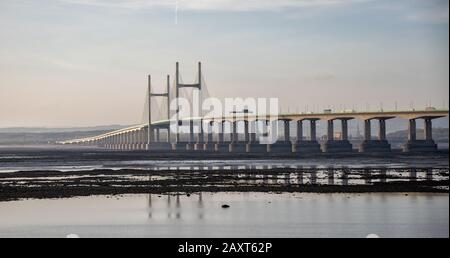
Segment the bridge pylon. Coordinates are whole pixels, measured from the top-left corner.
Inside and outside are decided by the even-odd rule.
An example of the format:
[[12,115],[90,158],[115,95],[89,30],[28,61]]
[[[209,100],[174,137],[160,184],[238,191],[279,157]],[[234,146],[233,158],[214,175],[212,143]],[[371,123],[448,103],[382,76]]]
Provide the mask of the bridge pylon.
[[[152,102],[152,98],[159,97],[167,98],[167,119],[170,120],[170,75],[167,75],[167,92],[165,93],[153,93],[152,90],[151,75],[149,75],[148,78],[148,91],[149,93],[148,98],[149,104],[148,109],[149,107],[148,114],[149,115],[148,119],[147,144],[147,149],[151,149],[151,145],[155,143],[155,129],[153,128],[152,121],[152,110],[151,106]],[[170,126],[169,124],[167,127],[168,141],[169,145],[171,141]],[[159,132],[160,128],[157,128],[157,141],[159,141]]]
[[[182,120],[180,120],[180,105],[179,101],[180,97],[180,89],[187,88],[193,88],[199,90],[199,107],[203,106],[202,105],[202,66],[201,62],[198,62],[198,82],[190,84],[180,83],[180,77],[179,62],[176,62],[175,88],[176,92],[176,104],[177,108],[176,113],[176,124],[177,122],[176,131],[176,141],[172,148],[175,150],[185,147],[187,151],[188,150],[194,150],[194,143],[195,139],[194,134],[194,127],[192,119],[189,121],[190,125],[189,126],[190,130],[189,135],[189,142],[185,144],[181,143],[180,139],[181,140],[179,128],[182,123]],[[200,134],[198,139],[203,139],[203,127],[201,126]],[[202,116],[200,107],[199,113],[200,111],[199,117],[203,117]]]

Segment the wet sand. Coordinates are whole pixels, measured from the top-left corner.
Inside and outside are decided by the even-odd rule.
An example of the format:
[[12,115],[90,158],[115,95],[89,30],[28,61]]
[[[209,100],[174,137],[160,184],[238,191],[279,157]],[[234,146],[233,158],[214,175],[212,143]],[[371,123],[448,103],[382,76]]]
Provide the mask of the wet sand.
[[[383,170],[369,169],[327,169],[318,173],[317,169],[279,168],[281,169],[253,170],[249,169],[235,170],[131,170],[100,170],[71,172],[49,171],[32,171],[0,174],[0,201],[7,201],[30,198],[56,198],[97,195],[144,194],[162,194],[181,193],[187,195],[199,192],[269,192],[278,193],[282,192],[299,193],[336,193],[340,192],[351,193],[382,192],[414,192],[445,193],[449,192],[448,170],[442,169],[432,170],[432,175],[428,174],[418,179],[416,169],[395,169],[387,173]],[[426,170],[418,173],[427,174]]]

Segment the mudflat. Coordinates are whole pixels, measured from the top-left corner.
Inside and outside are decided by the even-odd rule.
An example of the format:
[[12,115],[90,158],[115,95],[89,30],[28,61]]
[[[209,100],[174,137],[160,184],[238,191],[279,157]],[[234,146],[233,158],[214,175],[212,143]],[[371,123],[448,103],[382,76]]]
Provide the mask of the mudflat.
[[408,154],[396,152],[388,154],[364,154],[356,153],[335,155],[325,154],[296,156],[291,154],[264,155],[258,154],[240,155],[232,154],[129,152],[106,151],[94,148],[8,147],[0,149],[0,201],[6,201],[30,198],[58,198],[97,195],[144,194],[189,194],[201,192],[312,192],[323,193],[346,192],[352,193],[375,192],[430,192],[449,193],[449,168],[448,151],[430,154]]

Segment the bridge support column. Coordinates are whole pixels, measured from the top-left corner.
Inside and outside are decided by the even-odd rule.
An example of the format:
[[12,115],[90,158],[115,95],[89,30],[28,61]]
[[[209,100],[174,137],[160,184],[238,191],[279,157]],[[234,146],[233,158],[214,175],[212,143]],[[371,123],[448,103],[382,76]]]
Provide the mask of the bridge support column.
[[379,131],[378,136],[380,141],[385,141],[387,140],[386,135],[386,119],[379,119]]
[[344,119],[345,120],[341,120],[342,125],[341,140],[344,141],[348,141],[348,120]]
[[352,144],[348,141],[348,120],[350,120],[350,118],[342,118],[344,119],[339,119],[341,122],[341,135],[340,139],[335,139],[334,134],[334,120],[328,120],[328,126],[327,130],[328,134],[327,140],[322,146],[323,153],[324,152],[330,152],[334,153],[339,152],[352,152],[353,148]]
[[316,130],[317,124],[317,120],[310,120],[310,141],[317,141],[317,134]]
[[310,125],[310,138],[306,140],[305,138],[304,140],[303,129],[303,124],[304,120],[298,120],[297,123],[297,140],[295,144],[293,144],[292,151],[298,153],[316,153],[321,152],[321,148],[320,144],[317,142],[316,129],[316,119],[311,119],[310,121],[309,119]]
[[409,120],[408,129],[408,140],[412,142],[417,140],[416,130],[417,130],[416,120],[415,119],[411,119]]
[[138,129],[136,132],[136,150],[141,150],[141,129]]
[[427,118],[425,119],[424,120],[424,128],[425,140],[428,141],[433,141],[432,134],[432,119],[428,118]]
[[249,143],[251,141],[250,138],[249,125],[250,127],[249,123],[251,123],[247,120],[243,122],[245,123],[244,127],[244,139],[245,143]]
[[284,139],[285,143],[289,143],[289,144],[291,143],[290,136],[290,120],[285,120],[284,123]]
[[129,143],[130,148],[128,149],[132,150],[135,150],[135,146],[136,140],[135,135],[136,137],[136,131],[132,131],[129,133],[130,141],[130,145]]
[[250,132],[250,138],[248,142],[246,143],[245,150],[247,153],[254,152],[263,153],[267,151],[267,147],[264,145],[259,144],[257,138],[260,122],[262,121],[257,120],[249,122],[251,134]]
[[126,138],[124,133],[121,133],[120,136],[120,150],[126,150]]
[[143,145],[142,147],[143,140],[142,137],[142,129],[138,129],[140,130],[137,130],[136,135],[137,133],[137,150],[142,150]]
[[330,141],[334,141],[334,120],[328,120],[327,123],[327,140]]
[[194,150],[195,141],[194,130],[194,121],[192,120],[190,121],[189,122],[189,141],[186,145],[186,150]]
[[251,121],[250,124],[251,131],[250,138],[250,142],[254,144],[257,142],[257,124],[258,120],[254,120],[256,121]]
[[147,144],[146,137],[146,132],[145,128],[142,128],[140,132],[141,132],[141,150],[147,150],[147,147],[146,142]]
[[303,120],[298,120],[297,123],[297,142],[302,142],[303,140]]
[[116,149],[116,139],[115,135],[111,135],[110,137],[111,149],[114,150]]
[[117,134],[116,137],[116,149],[118,150],[122,150],[123,148],[123,140],[121,132],[120,134]]
[[113,148],[114,150],[118,150],[119,148],[119,139],[118,135],[114,135],[112,136],[113,138]]
[[232,132],[232,142],[238,142],[239,138],[238,140],[238,121],[234,121],[232,124],[233,129]]
[[403,147],[404,152],[434,152],[438,150],[437,145],[432,138],[432,118],[428,117],[424,117],[424,140],[417,140],[416,123],[416,119],[409,119],[409,134],[408,141]]
[[372,137],[371,136],[371,121],[372,120],[368,119],[364,121],[364,135],[365,141],[370,141]]
[[156,142],[160,143],[161,141],[161,139],[160,128],[156,128],[155,130],[156,136]]
[[224,120],[223,120],[219,122],[219,126],[218,141],[215,145],[214,147],[214,151],[217,152],[228,152],[229,150],[229,143],[226,143],[225,140],[225,125],[226,121]]
[[251,152],[252,139],[252,135],[250,131],[251,129],[251,122],[246,118],[247,119],[243,122],[245,123],[244,128],[244,142],[243,151],[247,153]]
[[194,150],[199,151],[203,151],[205,146],[204,133],[204,127],[203,120],[200,120],[199,127],[199,132],[197,137],[197,141],[194,146]]
[[218,140],[219,143],[224,143],[224,123],[226,122],[222,121],[219,123],[219,127]]
[[127,133],[128,137],[128,150],[134,150],[134,144],[135,140],[134,135],[135,132],[133,131],[131,131]]
[[120,136],[120,150],[126,150],[126,140],[125,133],[121,133]]
[[213,136],[213,125],[214,121],[213,123],[212,121],[207,123],[207,141],[204,145],[203,151],[214,151],[215,146]]
[[126,134],[125,132],[126,142],[126,150],[132,150],[132,132],[127,132]]
[[232,122],[232,129],[231,138],[231,142],[229,145],[229,151],[230,153],[235,152],[246,152],[246,143],[241,143],[239,142],[238,125],[239,121],[236,121],[236,120]]
[[135,150],[135,145],[136,141],[135,134],[136,136],[136,131],[131,131],[129,134],[130,140],[129,149],[131,150]]
[[371,126],[371,120],[369,119],[365,120],[365,126],[364,130],[365,134],[365,139],[359,148],[359,152],[390,152],[391,150],[391,146],[388,142],[386,138],[386,120],[390,118],[378,118],[379,124],[378,135],[378,139],[373,141],[372,137]]
[[[278,141],[274,144],[270,145],[267,150],[268,152],[279,153],[292,153],[293,151],[293,146],[290,137],[290,120],[281,120],[283,121],[284,131],[284,137],[283,141]],[[278,126],[278,121],[276,121],[274,126]]]
[[109,143],[109,148],[112,150],[114,150],[114,135],[110,135],[108,138],[110,139],[108,139]]

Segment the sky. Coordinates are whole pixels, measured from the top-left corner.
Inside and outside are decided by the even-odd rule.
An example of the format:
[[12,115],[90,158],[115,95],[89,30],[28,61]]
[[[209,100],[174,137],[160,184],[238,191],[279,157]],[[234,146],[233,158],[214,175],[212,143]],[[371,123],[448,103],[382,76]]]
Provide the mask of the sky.
[[278,97],[283,111],[318,111],[325,108],[362,110],[391,109],[424,108],[428,103],[439,108],[448,107],[449,83],[449,2],[445,0],[171,0],[0,0],[0,127],[33,126],[60,127],[107,125],[112,124],[133,124],[141,122],[147,85],[147,75],[151,73],[155,92],[164,91],[166,74],[175,75],[175,62],[179,60],[183,82],[193,82],[196,77],[196,62],[203,62],[204,77],[210,94],[217,97]]

